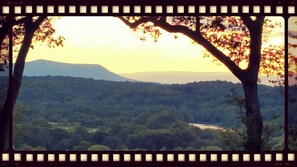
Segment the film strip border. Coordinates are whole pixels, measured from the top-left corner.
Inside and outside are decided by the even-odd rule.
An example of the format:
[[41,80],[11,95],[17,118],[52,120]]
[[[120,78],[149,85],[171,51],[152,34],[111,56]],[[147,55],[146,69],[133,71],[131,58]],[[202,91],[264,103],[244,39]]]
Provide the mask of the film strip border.
[[109,153],[80,153],[70,152],[53,153],[49,152],[45,153],[31,152],[21,152],[12,154],[6,153],[2,153],[2,156],[0,158],[1,162],[8,162],[12,161],[17,162],[270,162],[274,163],[281,162],[296,162],[296,153],[291,152],[285,154],[281,152],[269,153],[247,153],[243,152],[239,153],[229,153],[223,152],[217,153],[213,152],[203,153],[195,152],[197,153],[181,153],[175,152],[161,153],[157,152],[151,153],[131,153],[127,152]]
[[263,6],[257,5],[252,6],[246,5],[241,6],[235,5],[229,6],[225,5],[219,6],[213,5],[209,6],[203,5],[188,5],[190,6],[182,5],[164,5],[166,6],[158,5],[155,6],[147,5],[142,6],[140,5],[131,6],[127,5],[114,5],[110,6],[106,5],[68,5],[60,5],[56,6],[52,5],[47,6],[39,5],[35,6],[29,5],[21,6],[23,5],[5,5],[0,8],[0,14],[7,15],[7,14],[26,15],[36,14],[39,15],[43,14],[58,15],[89,14],[93,15],[96,14],[102,15],[119,14],[123,15],[124,14],[128,15],[135,14],[172,14],[176,15],[185,14],[210,14],[214,15],[219,14],[232,14],[230,15],[238,14],[243,15],[241,14],[266,15],[282,15],[287,14],[292,15],[297,14],[296,6],[280,6],[282,5],[272,6],[267,5]]

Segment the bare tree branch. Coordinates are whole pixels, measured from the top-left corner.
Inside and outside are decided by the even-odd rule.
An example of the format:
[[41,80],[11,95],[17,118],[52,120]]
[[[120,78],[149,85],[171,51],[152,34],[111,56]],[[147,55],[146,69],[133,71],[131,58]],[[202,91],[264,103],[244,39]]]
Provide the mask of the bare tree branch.
[[45,16],[39,16],[37,20],[33,22],[33,25],[35,30],[34,31],[38,29],[41,24],[47,17]]
[[195,31],[196,33],[200,33],[201,35],[200,30],[200,17],[198,16],[196,16],[196,27]]
[[178,32],[185,33],[191,31],[191,30],[184,26],[176,25],[173,26],[166,22],[166,19],[161,19],[159,20],[155,18],[149,17],[143,17],[140,19],[132,23],[127,20],[126,19],[122,17],[117,17],[119,18],[127,25],[132,29],[137,27],[139,25],[143,23],[150,22],[154,23],[155,25],[160,27],[164,29],[169,32],[174,33],[180,33]]
[[27,17],[24,17],[18,20],[15,20],[15,17],[13,20],[13,25],[15,25],[20,24],[25,22],[26,18]]

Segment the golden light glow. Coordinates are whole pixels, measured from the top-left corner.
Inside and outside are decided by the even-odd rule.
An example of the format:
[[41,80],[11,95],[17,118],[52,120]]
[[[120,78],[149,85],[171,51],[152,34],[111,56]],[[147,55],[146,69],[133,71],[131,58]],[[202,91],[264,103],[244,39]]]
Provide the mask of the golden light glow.
[[[203,58],[203,49],[200,45],[192,44],[190,39],[180,34],[178,39],[174,39],[174,35],[163,31],[161,36],[156,43],[150,40],[146,41],[139,40],[131,29],[118,19],[113,17],[70,17],[62,17],[54,22],[57,37],[61,35],[65,37],[64,47],[53,48],[49,48],[44,44],[36,44],[34,50],[30,50],[27,61],[31,61],[39,59],[44,59],[62,62],[81,64],[99,64],[105,67],[109,70],[115,73],[130,73],[137,72],[160,71],[180,71],[203,72],[230,72],[224,65],[218,65],[210,60]],[[270,38],[275,42],[283,42],[285,37],[277,35]],[[279,32],[284,30],[275,30]]]

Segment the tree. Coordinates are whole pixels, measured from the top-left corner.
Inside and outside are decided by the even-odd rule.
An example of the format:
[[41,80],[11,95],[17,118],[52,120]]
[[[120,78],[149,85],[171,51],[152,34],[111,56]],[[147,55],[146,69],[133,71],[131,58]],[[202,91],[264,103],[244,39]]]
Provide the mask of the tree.
[[[288,86],[289,84],[288,91],[288,112],[289,117],[288,121],[289,125],[288,135],[289,139],[289,148],[293,150],[297,150],[297,130],[296,117],[297,119],[296,110],[296,104],[297,96],[296,98],[297,86],[297,58],[296,51],[294,54],[294,50],[295,52],[297,48],[296,38],[297,40],[297,35],[295,30],[293,30],[293,25],[291,28],[289,25],[289,34],[288,32],[289,41],[288,45],[289,49],[288,58],[289,58],[288,63]],[[289,21],[294,21],[293,24],[297,24],[296,17],[291,17]]]
[[73,150],[86,150],[93,145],[89,142],[84,140],[82,140],[79,144],[79,145],[73,147]]
[[273,28],[280,25],[274,24],[269,20],[262,16],[252,17],[245,16],[239,17],[231,17],[223,16],[213,17],[191,16],[187,17],[183,16],[168,17],[164,16],[153,16],[135,17],[118,17],[133,30],[141,33],[140,40],[146,40],[147,36],[151,36],[156,42],[161,34],[160,28],[171,33],[180,33],[190,38],[195,43],[202,45],[209,53],[204,54],[207,57],[212,55],[223,64],[240,80],[243,87],[245,100],[246,112],[246,116],[247,138],[244,146],[247,151],[257,151],[261,150],[261,140],[263,124],[258,95],[258,75],[262,73],[268,76],[273,75],[277,75],[284,79],[284,46],[268,45],[268,47],[262,47],[262,43],[267,43],[269,35]]
[[[10,130],[9,116],[10,110],[14,105],[18,96],[19,90],[22,82],[22,78],[25,65],[25,61],[29,50],[34,48],[33,42],[46,42],[49,47],[63,46],[64,37],[53,38],[53,35],[55,31],[51,23],[53,19],[45,16],[40,16],[32,17],[34,16],[18,17],[2,16],[0,19],[0,25],[1,23],[0,32],[1,52],[0,63],[9,64],[9,45],[13,45],[14,49],[17,53],[17,55],[12,74],[12,87],[9,87],[7,91],[6,90],[7,95],[3,104],[3,106],[0,106],[1,111],[0,114],[0,150],[3,151],[9,149],[9,128]],[[12,41],[9,41],[8,35],[11,30],[12,32]]]
[[88,148],[88,151],[110,151],[110,148],[106,146],[102,145],[92,145],[92,146]]
[[22,139],[23,138],[27,135],[28,131],[29,130],[25,129],[27,130],[21,129],[27,126],[23,124],[23,115],[25,114],[26,110],[25,106],[16,105],[14,111],[13,129],[14,143],[13,142],[14,147],[18,146],[19,145],[23,142]]
[[[272,119],[269,123],[264,123],[262,135],[262,145],[261,149],[264,150],[271,150],[272,137],[273,133],[278,132],[284,129],[284,126],[276,123],[274,122],[278,122],[275,120],[278,119],[278,115],[274,115],[273,114]],[[238,114],[237,115],[237,119],[244,125],[246,125],[246,117],[244,114],[245,102],[244,98],[240,95],[237,95],[234,88],[232,88],[230,94],[227,95],[227,103],[232,105],[238,108],[239,110]],[[239,149],[239,147],[242,147],[244,139],[246,138],[246,133],[245,135],[244,130],[237,127],[236,129],[232,129],[231,133],[226,132],[228,133],[223,132],[222,135],[224,141],[231,149],[233,144],[233,147],[236,140],[238,142],[236,149]],[[237,139],[235,140],[230,137],[236,137]]]
[[35,148],[29,145],[25,144],[24,144],[19,148],[18,149],[18,150],[27,151],[45,151],[47,150],[43,147],[39,146],[35,147]]

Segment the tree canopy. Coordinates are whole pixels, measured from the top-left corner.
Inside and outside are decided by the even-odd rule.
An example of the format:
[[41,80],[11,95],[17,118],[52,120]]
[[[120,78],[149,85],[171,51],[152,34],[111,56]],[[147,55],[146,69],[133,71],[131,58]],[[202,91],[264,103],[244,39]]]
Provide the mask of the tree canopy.
[[0,36],[1,48],[0,65],[7,65],[9,61],[9,47],[10,43],[8,34],[11,27],[12,31],[12,39],[13,51],[17,53],[19,52],[22,45],[24,41],[25,31],[25,25],[30,27],[31,30],[34,30],[34,35],[32,39],[33,41],[30,46],[33,50],[34,46],[34,43],[41,42],[45,42],[50,47],[63,46],[63,42],[64,38],[62,36],[54,37],[55,30],[52,24],[54,18],[50,17],[46,17],[38,16],[34,17],[26,16],[27,17],[21,16],[17,17],[1,16],[0,19]]

